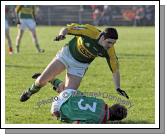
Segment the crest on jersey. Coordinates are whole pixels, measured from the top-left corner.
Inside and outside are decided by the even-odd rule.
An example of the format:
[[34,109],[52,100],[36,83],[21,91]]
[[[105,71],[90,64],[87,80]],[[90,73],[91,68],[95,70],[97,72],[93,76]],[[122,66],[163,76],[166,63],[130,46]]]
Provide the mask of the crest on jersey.
[[90,47],[90,43],[85,43],[85,46]]

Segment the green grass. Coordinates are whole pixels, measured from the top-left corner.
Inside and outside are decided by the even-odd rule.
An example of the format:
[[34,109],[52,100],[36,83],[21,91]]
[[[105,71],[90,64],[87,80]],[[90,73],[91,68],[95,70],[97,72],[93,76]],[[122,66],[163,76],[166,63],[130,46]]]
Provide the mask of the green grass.
[[[32,85],[33,81],[31,77],[34,72],[40,72],[43,70],[56,54],[59,49],[71,38],[68,35],[66,40],[58,42],[53,42],[53,37],[57,34],[61,27],[38,27],[37,32],[40,44],[42,48],[44,48],[46,52],[43,54],[38,54],[32,42],[30,34],[27,30],[23,37],[21,44],[21,50],[20,54],[13,54],[12,56],[8,55],[7,48],[6,44],[5,69],[5,102],[6,124],[51,124],[62,123],[59,121],[55,120],[51,117],[50,112],[51,103],[44,104],[38,107],[39,102],[42,100],[46,100],[58,94],[54,92],[49,84],[43,88],[29,100],[24,103],[20,103],[19,99],[21,92]],[[121,76],[121,83],[122,89],[125,89],[128,94],[130,98],[128,103],[134,104],[128,110],[128,117],[120,123],[149,124],[155,122],[155,111],[154,104],[155,100],[154,95],[155,88],[154,73],[155,70],[154,65],[155,64],[154,57],[155,56],[154,51],[155,46],[154,37],[154,27],[118,27],[119,36],[119,40],[115,47],[117,55],[119,59]],[[121,97],[116,93],[112,79],[112,75],[107,64],[105,59],[99,57],[91,64],[81,84],[79,89],[85,92],[99,92],[102,94],[102,98],[105,94],[109,94],[115,97],[115,98],[127,101],[126,98]],[[14,46],[17,30],[14,26],[11,29],[11,34],[13,45]],[[105,102],[111,105],[111,104],[116,103],[116,100],[107,98],[104,98]],[[58,76],[60,78],[64,80],[65,72]]]

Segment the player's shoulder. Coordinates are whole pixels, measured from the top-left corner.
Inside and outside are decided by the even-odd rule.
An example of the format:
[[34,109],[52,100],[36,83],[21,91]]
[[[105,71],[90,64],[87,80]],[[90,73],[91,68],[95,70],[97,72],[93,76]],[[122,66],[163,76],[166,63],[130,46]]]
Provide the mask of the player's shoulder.
[[95,29],[100,32],[102,31],[98,29],[97,26],[96,26],[89,24],[85,24],[85,26],[91,29]]

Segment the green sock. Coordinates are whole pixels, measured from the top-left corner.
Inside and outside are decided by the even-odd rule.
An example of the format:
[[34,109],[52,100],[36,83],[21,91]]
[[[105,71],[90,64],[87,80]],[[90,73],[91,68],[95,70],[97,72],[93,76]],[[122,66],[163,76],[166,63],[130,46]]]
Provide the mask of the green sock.
[[56,78],[55,80],[51,81],[51,83],[56,89],[59,85],[59,84],[63,82],[64,81],[60,81],[62,80]]
[[35,84],[34,82],[29,90],[31,93],[32,94],[37,93],[39,91],[41,87],[35,85]]

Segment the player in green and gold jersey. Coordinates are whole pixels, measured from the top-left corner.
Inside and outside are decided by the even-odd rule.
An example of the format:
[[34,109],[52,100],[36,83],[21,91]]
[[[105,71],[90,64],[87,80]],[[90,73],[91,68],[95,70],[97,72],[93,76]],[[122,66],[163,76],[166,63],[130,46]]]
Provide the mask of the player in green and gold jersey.
[[34,84],[24,92],[21,96],[20,101],[24,102],[25,101],[29,99],[31,95],[39,91],[41,87],[45,86],[47,82],[52,80],[53,79],[59,74],[66,69],[67,69],[67,71],[65,83],[65,89],[72,89],[77,90],[84,75],[88,67],[91,63],[96,57],[102,57],[106,58],[108,64],[113,74],[113,78],[115,86],[115,88],[119,94],[126,97],[127,98],[129,98],[125,91],[121,89],[120,84],[120,75],[118,61],[117,57],[115,53],[114,45],[116,42],[118,38],[118,34],[116,29],[114,28],[107,28],[103,31],[101,31],[97,28],[94,26],[87,24],[79,25],[81,24],[75,24],[73,23],[64,28],[60,30],[59,35],[54,39],[57,41],[64,40],[66,35],[74,35],[74,37],[58,52],[56,56],[50,63],[42,73],[36,80]]
[[18,27],[18,33],[16,39],[16,52],[19,53],[20,51],[20,42],[23,35],[25,29],[28,28],[32,34],[33,41],[35,45],[38,52],[44,52],[44,50],[40,48],[37,37],[36,32],[36,27],[35,10],[35,6],[29,5],[18,5],[20,6],[16,6],[15,10],[16,14],[16,16]]

